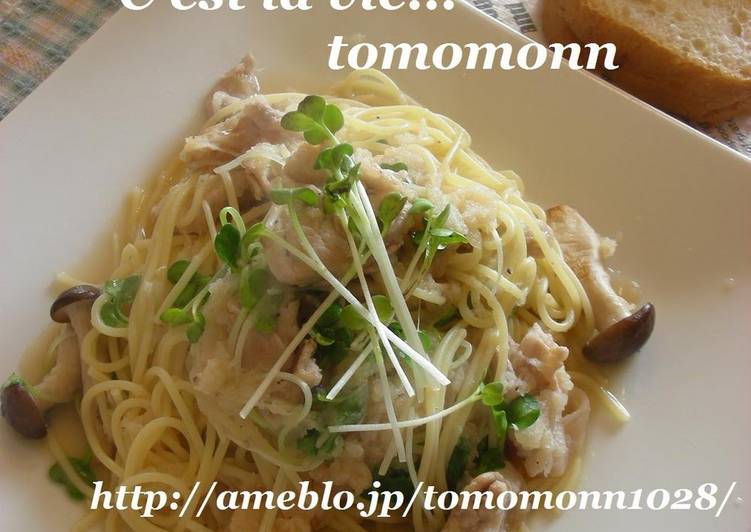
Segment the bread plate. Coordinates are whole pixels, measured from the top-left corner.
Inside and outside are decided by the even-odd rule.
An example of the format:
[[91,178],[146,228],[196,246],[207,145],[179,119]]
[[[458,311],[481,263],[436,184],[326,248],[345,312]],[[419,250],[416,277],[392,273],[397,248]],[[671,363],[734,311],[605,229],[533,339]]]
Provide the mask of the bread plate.
[[[751,161],[584,72],[540,70],[536,71],[396,71],[389,73],[420,102],[461,122],[472,134],[476,149],[496,168],[512,168],[526,180],[529,196],[541,205],[574,204],[600,231],[621,241],[615,264],[638,280],[660,312],[655,333],[645,350],[613,374],[613,389],[634,415],[629,423],[619,428],[597,414],[588,440],[581,490],[692,489],[711,481],[724,490],[738,482],[720,517],[696,510],[567,512],[541,525],[550,530],[745,530],[751,521],[751,459],[746,446],[751,434],[749,372],[751,269],[751,209]],[[524,45],[524,38],[463,3],[451,12],[393,14],[353,10],[335,14],[320,6],[307,13],[264,12],[256,6],[241,12],[179,13],[163,2],[137,14],[122,10],[0,124],[0,231],[4,251],[0,335],[5,341],[0,370],[6,375],[38,333],[38,316],[44,316],[50,299],[50,282],[58,271],[91,272],[94,264],[112,250],[100,239],[129,188],[153,174],[199,121],[200,102],[212,83],[250,49],[255,54],[265,87],[272,90],[294,88],[311,92],[342,77],[325,66],[332,32],[379,42],[507,42]],[[54,530],[67,528],[81,511],[45,478],[50,458],[3,427],[0,432],[1,495],[6,509],[0,517],[0,529]]]

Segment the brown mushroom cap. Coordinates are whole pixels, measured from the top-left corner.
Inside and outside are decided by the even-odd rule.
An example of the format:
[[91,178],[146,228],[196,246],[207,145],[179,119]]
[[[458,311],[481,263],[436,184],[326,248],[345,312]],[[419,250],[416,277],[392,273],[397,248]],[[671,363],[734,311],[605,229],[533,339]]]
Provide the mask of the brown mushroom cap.
[[6,384],[0,393],[0,399],[2,403],[0,410],[9,423],[18,433],[27,438],[40,439],[46,436],[47,430],[43,414],[27,388],[22,382],[17,381]]
[[593,362],[606,363],[611,363],[620,361],[639,350],[648,340],[654,328],[655,322],[655,308],[651,303],[647,303],[631,315],[617,322],[603,331],[584,346],[583,351],[584,356]]
[[66,323],[70,321],[67,311],[67,307],[72,304],[81,301],[88,300],[92,301],[101,295],[101,290],[95,286],[87,285],[80,285],[71,288],[61,293],[54,301],[50,309],[50,315],[53,320],[60,323]]

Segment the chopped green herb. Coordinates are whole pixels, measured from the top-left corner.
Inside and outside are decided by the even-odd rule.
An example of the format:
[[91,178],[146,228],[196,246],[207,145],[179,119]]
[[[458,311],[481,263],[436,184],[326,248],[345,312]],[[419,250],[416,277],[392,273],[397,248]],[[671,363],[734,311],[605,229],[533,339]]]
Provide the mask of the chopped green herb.
[[352,335],[350,330],[346,326],[341,318],[343,311],[342,306],[337,303],[333,303],[323,314],[311,331],[310,336],[315,340],[318,345],[315,355],[316,360],[322,367],[329,368],[333,367],[344,359],[349,352],[352,340]]
[[[427,332],[418,329],[417,333],[423,348],[427,353],[432,349],[432,341]],[[389,329],[402,339],[405,340],[405,336],[401,325],[395,321],[388,325]],[[411,363],[411,359],[404,354],[400,349],[396,349],[396,353],[410,363]]]
[[460,437],[459,441],[453,450],[447,465],[446,476],[447,485],[450,490],[455,490],[459,481],[463,475],[465,471],[469,454],[469,445],[464,437]]
[[[55,483],[62,485],[70,497],[75,500],[84,500],[84,495],[72,482],[59,463],[55,463],[50,468],[48,472],[49,479]],[[86,484],[93,484],[96,480],[91,464],[91,459],[68,458],[75,471]]]
[[503,452],[498,447],[489,447],[489,438],[487,436],[481,440],[477,447],[477,455],[475,462],[476,473],[480,474],[491,471],[497,471],[503,468],[504,462]]
[[379,481],[381,486],[377,488],[373,487],[369,488],[365,493],[373,491],[382,492],[401,492],[404,496],[406,500],[410,499],[414,492],[414,486],[408,471],[401,468],[392,468],[384,475],[374,475],[373,481]]
[[334,424],[338,425],[359,423],[364,418],[364,404],[360,396],[354,393],[343,397],[343,399],[338,405],[334,421]]
[[326,398],[326,391],[321,385],[314,390],[314,397],[312,410],[319,414],[323,423],[328,426],[332,425],[355,424],[361,422],[365,414],[366,392],[366,388],[362,386],[357,387],[346,393],[339,393],[336,398],[330,400]]
[[336,340],[334,337],[326,335],[319,330],[314,328],[310,331],[310,335],[315,341],[319,346],[327,347],[333,345]]
[[[360,331],[366,328],[370,324],[367,320],[359,314],[357,310],[352,305],[348,305],[342,309],[340,317],[341,322],[344,326],[352,331]],[[391,304],[387,297],[383,295],[373,295],[372,299],[376,312],[380,320],[384,321],[390,318],[393,312]]]
[[447,329],[449,325],[455,321],[460,317],[460,313],[456,307],[452,307],[444,314],[435,321],[433,326],[438,330],[442,330]]
[[321,316],[316,324],[317,327],[332,327],[338,325],[339,323],[342,311],[342,306],[337,303],[334,303],[328,307]]
[[306,454],[312,456],[318,456],[319,454],[328,455],[333,451],[336,445],[337,435],[333,434],[324,439],[319,447],[319,441],[321,440],[322,433],[316,429],[309,429],[304,436],[297,441],[297,448]]

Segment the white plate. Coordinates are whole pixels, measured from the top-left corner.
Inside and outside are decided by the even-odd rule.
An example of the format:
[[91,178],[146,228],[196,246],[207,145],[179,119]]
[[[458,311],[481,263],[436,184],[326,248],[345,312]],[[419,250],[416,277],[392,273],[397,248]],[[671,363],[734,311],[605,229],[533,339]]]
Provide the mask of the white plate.
[[[394,77],[421,102],[460,121],[473,134],[478,151],[498,168],[512,168],[525,178],[531,197],[544,205],[565,201],[580,208],[599,230],[622,240],[616,264],[641,282],[658,315],[656,332],[646,349],[625,368],[614,387],[635,416],[627,426],[616,430],[606,422],[594,423],[581,486],[586,489],[694,488],[705,482],[717,482],[724,490],[735,479],[739,484],[720,519],[698,511],[569,512],[553,523],[551,530],[747,531],[751,525],[751,424],[749,420],[751,359],[751,164],[746,159],[583,73],[541,71],[533,72],[398,72]],[[334,14],[322,4],[306,14],[270,13],[249,7],[245,12],[178,13],[163,2],[141,13],[120,12],[0,124],[0,230],[3,259],[0,263],[0,336],[3,340],[0,374],[12,371],[22,350],[47,320],[48,286],[55,273],[79,262],[109,222],[129,187],[144,181],[197,123],[200,103],[210,84],[249,48],[266,69],[261,79],[266,89],[296,88],[313,92],[338,77],[326,69],[327,45],[332,33],[357,34],[375,42],[523,42],[523,38],[463,5],[452,13],[398,14],[351,12]],[[44,476],[51,459],[37,446],[20,441],[0,423],[1,530],[63,530],[78,512]],[[110,245],[100,243],[95,253],[109,257]]]

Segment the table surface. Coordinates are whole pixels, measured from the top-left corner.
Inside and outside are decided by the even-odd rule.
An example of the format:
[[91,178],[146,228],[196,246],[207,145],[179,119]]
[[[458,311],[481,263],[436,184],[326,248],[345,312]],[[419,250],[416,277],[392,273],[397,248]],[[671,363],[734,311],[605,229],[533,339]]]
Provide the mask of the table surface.
[[[122,6],[120,0],[0,0],[0,121],[75,51],[77,47],[96,31]],[[544,41],[538,14],[540,0],[466,0],[483,11],[533,39]],[[751,116],[726,122],[710,128],[692,124],[697,129],[751,158]]]

